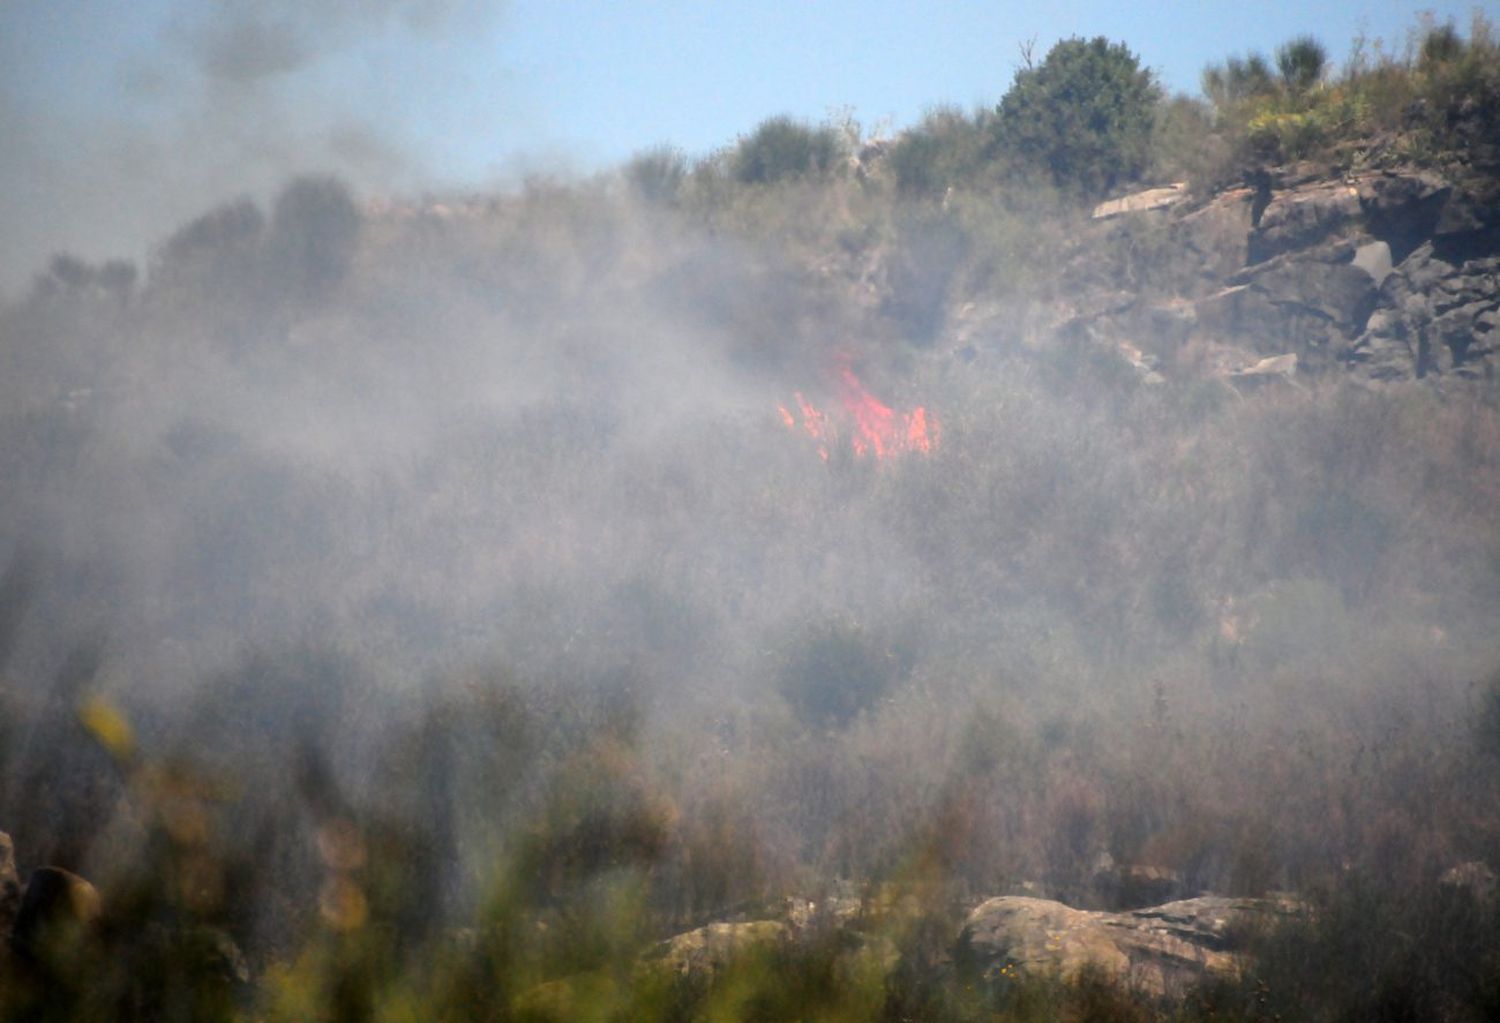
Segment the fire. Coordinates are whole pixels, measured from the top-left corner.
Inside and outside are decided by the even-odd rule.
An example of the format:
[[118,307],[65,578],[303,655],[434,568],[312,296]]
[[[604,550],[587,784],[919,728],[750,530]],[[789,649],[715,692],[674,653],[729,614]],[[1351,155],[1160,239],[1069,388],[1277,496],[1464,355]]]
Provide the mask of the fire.
[[[905,452],[931,453],[940,436],[940,424],[924,407],[918,406],[908,411],[898,412],[872,395],[850,368],[845,366],[839,370],[836,382],[836,392],[842,411],[850,422],[849,444],[857,457],[871,456],[881,461]],[[795,392],[796,414],[784,405],[778,405],[778,413],[788,430],[800,429],[813,439],[820,457],[826,462],[837,438],[833,420],[804,397],[801,392]]]

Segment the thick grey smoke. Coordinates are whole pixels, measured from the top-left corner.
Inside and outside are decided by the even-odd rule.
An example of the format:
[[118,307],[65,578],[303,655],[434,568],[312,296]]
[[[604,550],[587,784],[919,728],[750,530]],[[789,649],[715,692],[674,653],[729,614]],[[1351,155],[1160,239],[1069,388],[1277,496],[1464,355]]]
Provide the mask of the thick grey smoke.
[[[437,0],[382,2],[172,4],[157,22],[131,22],[117,10],[92,19],[25,0],[0,12],[0,177],[0,294],[16,295],[54,252],[65,251],[90,259],[145,257],[164,223],[180,222],[199,210],[247,192],[265,199],[292,173],[336,172],[358,189],[384,192],[413,187],[429,177],[422,159],[393,128],[364,82],[333,65],[369,44],[418,40],[433,44],[496,24],[499,4],[463,5]],[[119,44],[83,44],[99,33],[119,33]],[[103,66],[95,66],[101,52],[111,55]]]
[[[321,63],[378,33],[446,32],[458,14],[434,5],[249,6],[182,12],[134,70],[142,114],[113,124],[7,84],[5,113],[21,143],[0,156],[17,186],[0,211],[20,232],[5,255],[46,271],[0,316],[0,807],[33,861],[102,868],[131,836],[98,835],[120,776],[84,730],[112,705],[139,724],[141,760],[183,754],[243,783],[233,827],[262,882],[316,894],[317,870],[290,879],[266,867],[259,832],[310,853],[289,806],[326,814],[348,797],[401,812],[443,869],[401,868],[476,898],[486,851],[524,827],[574,748],[604,736],[583,782],[605,785],[629,745],[681,811],[677,863],[722,865],[694,913],[767,892],[762,878],[877,876],[906,860],[931,819],[955,870],[983,891],[1030,878],[1087,898],[1103,856],[1173,863],[1190,889],[1291,887],[1372,847],[1383,805],[1432,806],[1423,786],[1451,768],[1423,751],[1460,747],[1468,681],[1493,658],[1500,565],[1493,525],[1498,420],[1490,397],[1326,386],[1242,392],[1213,376],[1147,374],[1086,331],[1029,331],[1068,284],[1069,219],[1032,233],[994,201],[931,203],[850,173],[769,182],[737,179],[730,159],[689,167],[661,153],[611,176],[466,200],[357,203],[357,186],[415,173],[402,151],[315,84]],[[855,453],[847,371],[894,410],[928,408],[942,439],[883,461]],[[1031,262],[1047,264],[1045,300],[981,283]],[[153,255],[143,273],[96,262],[137,235]],[[1374,741],[1405,751],[1392,759],[1372,787],[1359,759]],[[1281,833],[1261,862],[1237,852]],[[57,246],[91,258],[36,262]],[[267,948],[296,929],[268,924]]]
[[229,0],[206,9],[194,6],[177,12],[170,29],[205,78],[217,83],[242,85],[301,71],[328,55],[372,35],[391,32],[440,33],[453,26],[468,5],[446,0],[327,0],[319,3],[275,2],[264,3]]

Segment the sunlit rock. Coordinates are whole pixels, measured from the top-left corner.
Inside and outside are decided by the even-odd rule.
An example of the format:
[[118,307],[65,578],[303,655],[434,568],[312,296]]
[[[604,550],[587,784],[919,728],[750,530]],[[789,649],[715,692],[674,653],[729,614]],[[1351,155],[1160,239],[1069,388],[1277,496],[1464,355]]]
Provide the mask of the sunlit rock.
[[1101,220],[1126,214],[1146,212],[1162,209],[1181,201],[1187,197],[1187,182],[1179,182],[1167,186],[1140,191],[1123,197],[1098,204],[1092,212],[1092,219]]
[[1228,379],[1241,386],[1256,386],[1273,381],[1291,381],[1295,379],[1298,366],[1298,357],[1294,352],[1281,355],[1264,358],[1251,365],[1230,371],[1227,375]]
[[1492,905],[1500,886],[1500,879],[1488,865],[1480,861],[1469,861],[1451,868],[1443,874],[1439,881],[1440,886],[1451,892],[1461,892],[1467,894],[1476,904],[1487,906]]
[[1360,192],[1355,186],[1340,181],[1285,191],[1274,196],[1262,214],[1250,238],[1249,257],[1253,264],[1287,252],[1310,248],[1336,236],[1361,217]]
[[959,936],[960,959],[992,981],[1018,975],[1075,978],[1086,969],[1096,969],[1112,980],[1155,995],[1178,991],[1209,974],[1232,975],[1237,971],[1245,937],[1259,928],[1270,926],[1298,912],[1296,904],[1286,900],[1229,898],[1206,896],[1120,913],[1079,910],[1051,900],[1004,895],[984,902],[969,915]]
[[760,951],[770,951],[788,939],[788,927],[780,921],[762,920],[758,921],[712,923],[669,939],[658,946],[648,958],[648,962],[679,976],[711,976],[745,955]]

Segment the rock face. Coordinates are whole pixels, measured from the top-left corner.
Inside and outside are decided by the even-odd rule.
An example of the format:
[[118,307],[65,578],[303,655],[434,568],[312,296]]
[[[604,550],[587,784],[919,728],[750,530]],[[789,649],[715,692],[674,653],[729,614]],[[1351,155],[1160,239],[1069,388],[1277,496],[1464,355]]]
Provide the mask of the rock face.
[[18,912],[21,900],[21,888],[14,858],[14,848],[12,840],[8,834],[0,831],[0,937],[9,933]]
[[1487,864],[1477,861],[1470,861],[1458,865],[1445,872],[1440,879],[1439,884],[1444,890],[1455,893],[1462,893],[1482,905],[1492,905],[1500,886],[1500,881],[1495,873]]
[[1130,291],[1126,299],[1099,291],[1111,278],[1084,251],[1068,281],[1075,312],[1059,330],[1148,354],[1162,373],[1213,371],[1225,376],[1264,357],[1296,356],[1296,376],[1343,371],[1372,383],[1420,379],[1493,379],[1500,374],[1500,190],[1472,171],[1450,179],[1427,169],[1387,169],[1348,175],[1326,168],[1298,166],[1250,173],[1247,186],[1195,201],[1176,189],[1158,189],[1101,205],[1094,213],[1104,240],[1127,248],[1134,231],[1156,231],[1170,242],[1150,250],[1152,288]]
[[960,958],[992,980],[1011,970],[1026,975],[1058,975],[1071,978],[1086,967],[1101,970],[1110,979],[1158,996],[1176,991],[1210,973],[1231,974],[1238,968],[1236,955],[1246,934],[1299,912],[1294,902],[1205,896],[1122,913],[1077,910],[1051,900],[1006,895],[985,901],[968,916],[959,937]]
[[789,939],[787,926],[780,921],[762,920],[758,921],[713,923],[676,936],[662,943],[649,958],[650,962],[678,975],[708,977],[719,971],[730,962],[754,950],[772,948]]
[[1187,184],[1183,182],[1160,188],[1149,189],[1098,204],[1092,212],[1092,219],[1098,220],[1117,216],[1127,213],[1144,212],[1163,208],[1174,204],[1187,197]]
[[1217,282],[1244,267],[1249,261],[1248,240],[1253,226],[1257,194],[1250,188],[1239,188],[1222,193],[1209,202],[1184,214],[1174,226],[1174,240],[1197,265],[1206,281]]
[[60,934],[70,934],[95,926],[101,914],[99,895],[92,884],[71,872],[55,867],[41,867],[31,873],[13,925],[11,939],[14,950],[25,956],[37,956],[45,953],[49,944]]
[[1382,283],[1377,304],[1363,332],[1349,346],[1346,357],[1352,366],[1372,379],[1381,380],[1443,376],[1484,379],[1493,378],[1497,369],[1494,358],[1500,343],[1500,254],[1472,259],[1445,259],[1436,245],[1430,242],[1417,247]]
[[1361,212],[1359,189],[1342,182],[1289,189],[1270,199],[1250,234],[1248,251],[1250,263],[1258,263],[1276,256],[1311,248],[1345,231],[1359,219]]
[[1299,357],[1294,353],[1264,358],[1252,365],[1229,372],[1228,377],[1231,381],[1241,385],[1259,385],[1276,380],[1289,381],[1295,378]]
[[1265,297],[1259,331],[1243,319],[1231,329],[1302,355],[1304,367],[1327,368],[1326,354],[1367,380],[1386,381],[1441,376],[1491,378],[1500,324],[1500,211],[1491,199],[1426,171],[1381,171],[1331,184],[1306,185],[1273,196],[1250,234],[1248,249],[1251,265],[1230,279],[1259,290]]

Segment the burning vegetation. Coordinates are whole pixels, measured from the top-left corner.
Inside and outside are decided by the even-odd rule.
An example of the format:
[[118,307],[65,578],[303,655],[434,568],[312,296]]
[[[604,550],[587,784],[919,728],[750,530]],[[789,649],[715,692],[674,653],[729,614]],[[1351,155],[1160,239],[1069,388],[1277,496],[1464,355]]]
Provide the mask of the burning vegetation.
[[941,434],[939,422],[922,405],[899,413],[883,403],[867,390],[848,365],[840,368],[837,375],[837,393],[842,417],[836,420],[813,405],[800,391],[795,393],[795,413],[785,405],[778,405],[779,415],[788,429],[805,433],[814,443],[821,459],[828,462],[831,450],[846,442],[855,457],[868,457],[880,461],[907,453],[930,454]]

